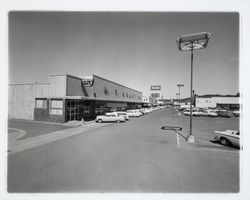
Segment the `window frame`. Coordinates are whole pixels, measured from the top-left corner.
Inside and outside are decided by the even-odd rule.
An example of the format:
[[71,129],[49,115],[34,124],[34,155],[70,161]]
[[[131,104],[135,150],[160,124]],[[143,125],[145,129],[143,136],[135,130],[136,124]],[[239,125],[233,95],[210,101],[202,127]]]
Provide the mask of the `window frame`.
[[[35,108],[40,109],[47,109],[48,107],[47,102],[47,98],[36,98],[35,101]],[[37,104],[38,106],[37,101],[43,101],[43,107],[38,107]]]
[[[64,107],[64,103],[63,99],[50,99],[49,112],[50,115],[54,115],[61,116],[64,114],[63,111]],[[62,103],[62,107],[61,108],[59,107],[52,107],[52,101],[61,101]],[[61,114],[56,113],[52,113],[52,110],[61,111]]]

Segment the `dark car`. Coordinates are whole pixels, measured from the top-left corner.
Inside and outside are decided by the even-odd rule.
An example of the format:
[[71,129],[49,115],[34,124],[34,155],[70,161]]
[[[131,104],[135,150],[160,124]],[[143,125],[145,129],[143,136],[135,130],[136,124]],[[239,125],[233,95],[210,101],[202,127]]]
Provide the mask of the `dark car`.
[[229,118],[234,117],[234,115],[232,111],[228,111],[222,110],[224,111],[220,110],[222,111],[217,111],[218,117],[224,117]]

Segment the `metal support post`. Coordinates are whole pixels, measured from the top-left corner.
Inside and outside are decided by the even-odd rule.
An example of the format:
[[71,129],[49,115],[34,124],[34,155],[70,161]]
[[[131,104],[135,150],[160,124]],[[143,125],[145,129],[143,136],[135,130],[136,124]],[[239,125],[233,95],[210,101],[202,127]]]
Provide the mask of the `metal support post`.
[[191,82],[190,86],[191,84],[190,91],[190,130],[187,140],[189,142],[194,142],[194,137],[192,133],[192,121],[193,105],[192,107],[193,101],[193,47],[191,50]]

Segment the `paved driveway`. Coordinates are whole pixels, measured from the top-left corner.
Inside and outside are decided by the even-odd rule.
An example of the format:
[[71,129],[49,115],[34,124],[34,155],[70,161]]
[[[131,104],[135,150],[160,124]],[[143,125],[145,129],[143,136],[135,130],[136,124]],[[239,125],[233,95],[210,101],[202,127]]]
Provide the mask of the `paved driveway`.
[[[191,144],[187,143],[183,138],[170,131],[164,131],[160,128],[165,125],[180,125],[187,129],[184,124],[188,124],[188,118],[182,117],[175,119],[175,114],[168,110],[161,110],[137,119],[133,119],[126,123],[114,124],[73,136],[69,138],[44,145],[14,154],[8,156],[8,192],[15,192],[128,192],[179,193],[186,192],[203,193],[228,192],[235,193],[239,191],[239,150],[234,149],[211,143],[203,144],[204,143]],[[227,123],[216,123],[218,129],[224,129]],[[199,126],[195,125],[196,135],[198,137],[198,130]],[[213,123],[208,120],[206,123]],[[182,131],[185,137],[186,132]],[[213,134],[210,131],[206,134]],[[205,138],[205,142],[210,141]]]
[[57,124],[42,122],[35,121],[17,120],[8,120],[8,124],[9,130],[8,128],[8,133],[11,134],[14,132],[18,132],[14,130],[17,129],[21,130],[26,133],[19,139],[25,139],[31,137],[40,136],[38,135],[46,134],[52,132],[67,129],[65,128],[69,128],[61,124]]

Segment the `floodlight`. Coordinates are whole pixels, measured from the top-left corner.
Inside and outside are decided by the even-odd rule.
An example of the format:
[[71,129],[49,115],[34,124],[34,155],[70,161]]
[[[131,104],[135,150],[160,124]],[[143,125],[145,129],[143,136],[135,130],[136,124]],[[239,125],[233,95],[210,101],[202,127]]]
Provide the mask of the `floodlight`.
[[[178,47],[179,50],[184,51],[191,51],[191,74],[190,93],[190,132],[187,138],[188,141],[190,142],[194,142],[194,137],[192,134],[192,111],[193,93],[193,50],[201,49],[206,48],[211,34],[207,32],[200,32],[202,33],[197,33],[179,36],[177,39]],[[180,90],[181,84],[178,84],[177,87],[179,87],[179,92],[180,94]]]
[[208,42],[211,35],[212,34],[205,32],[201,32],[203,33],[197,33],[185,35],[180,36],[177,38],[178,48],[178,49],[183,51],[194,50],[206,48]]

